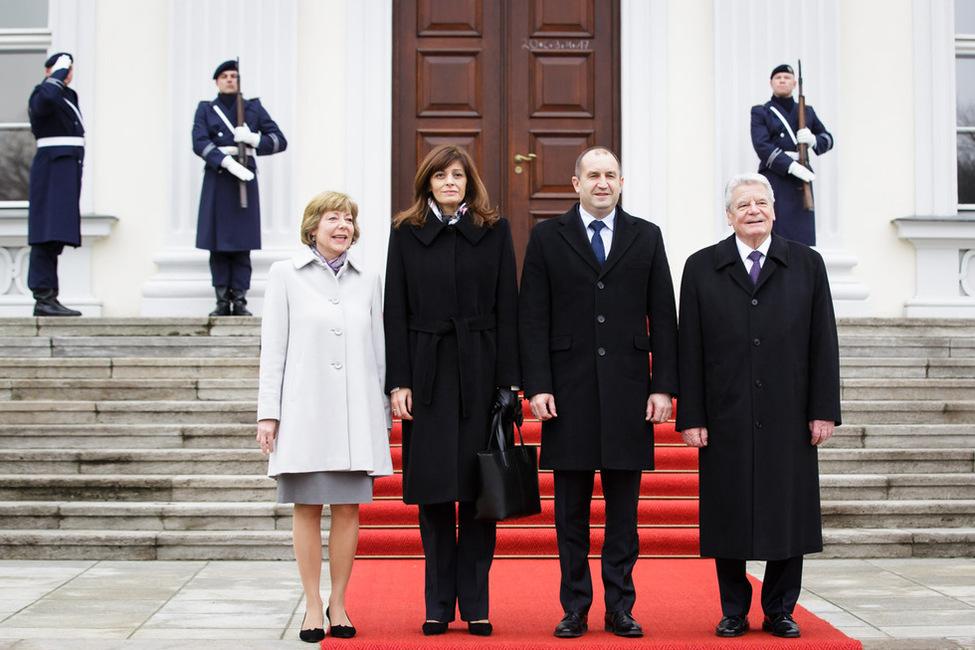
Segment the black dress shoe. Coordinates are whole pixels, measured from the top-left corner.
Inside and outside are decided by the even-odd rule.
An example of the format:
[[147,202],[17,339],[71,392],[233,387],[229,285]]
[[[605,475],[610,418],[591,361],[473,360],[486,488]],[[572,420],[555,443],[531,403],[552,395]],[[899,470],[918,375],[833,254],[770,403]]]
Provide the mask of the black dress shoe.
[[642,627],[636,622],[629,611],[621,611],[617,612],[607,612],[605,615],[605,631],[610,632],[618,636],[627,637],[643,637],[643,632]]
[[425,621],[422,626],[422,633],[427,636],[442,635],[446,633],[448,626],[448,622],[432,621]]
[[795,622],[790,614],[783,614],[766,615],[761,628],[765,631],[771,632],[773,636],[785,638],[797,638],[801,636],[799,627]]
[[[325,638],[325,632],[323,628],[313,628],[309,629],[300,629],[299,634],[300,640],[310,643],[317,643],[321,641]],[[302,627],[304,622],[307,617],[307,612],[302,621]]]
[[346,639],[354,637],[356,633],[356,629],[351,623],[351,619],[349,619],[350,623],[350,626],[338,625],[332,625],[330,621],[329,608],[326,608],[325,616],[329,621],[329,631],[332,637],[342,639]]
[[575,612],[566,612],[563,618],[556,627],[553,635],[560,638],[572,638],[579,637],[589,629],[587,624],[588,618],[587,613]]
[[716,627],[715,634],[720,637],[735,637],[742,636],[749,628],[749,623],[746,617],[739,616],[724,616]]
[[468,630],[471,635],[480,636],[491,636],[493,629],[491,622],[468,622]]

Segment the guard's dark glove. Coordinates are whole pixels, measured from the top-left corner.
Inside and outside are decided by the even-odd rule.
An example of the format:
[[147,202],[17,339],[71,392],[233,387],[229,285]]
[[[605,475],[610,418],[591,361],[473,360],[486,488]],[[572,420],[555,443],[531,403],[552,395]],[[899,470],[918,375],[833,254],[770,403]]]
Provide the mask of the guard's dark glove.
[[521,400],[518,395],[518,392],[506,387],[498,387],[492,410],[500,412],[505,419],[514,423],[520,427],[523,423],[523,414]]

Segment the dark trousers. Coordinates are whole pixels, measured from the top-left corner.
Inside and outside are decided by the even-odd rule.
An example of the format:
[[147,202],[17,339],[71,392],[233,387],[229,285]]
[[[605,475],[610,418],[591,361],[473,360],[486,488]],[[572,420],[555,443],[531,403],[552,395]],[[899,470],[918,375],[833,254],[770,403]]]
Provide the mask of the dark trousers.
[[45,242],[31,245],[29,256],[28,287],[31,291],[51,289],[57,291],[59,287],[58,276],[58,258],[64,248],[64,244],[60,242]]
[[225,286],[237,290],[248,290],[250,286],[252,268],[250,257],[250,251],[211,251],[209,261],[213,287]]
[[[783,560],[767,561],[763,582],[761,597],[762,608],[765,615],[792,614],[800,594],[803,559],[801,555]],[[746,574],[746,564],[745,560],[715,559],[723,616],[747,616],[752,600],[752,588]]]
[[[605,534],[601,557],[601,568],[607,612],[632,611],[636,596],[632,576],[632,572],[639,554],[639,539],[637,529],[637,515],[641,478],[641,471],[601,469],[600,473],[606,513]],[[594,484],[595,471],[578,471],[556,470],[554,474],[554,496],[555,520],[561,572],[560,600],[564,611],[588,612],[594,599],[588,557],[590,550],[590,509]]]
[[419,527],[425,558],[425,593],[426,619],[447,622],[455,620],[455,609],[459,606],[461,621],[475,621],[489,618],[489,572],[493,559],[496,540],[496,521],[474,520],[475,510],[473,502],[447,503],[419,505]]

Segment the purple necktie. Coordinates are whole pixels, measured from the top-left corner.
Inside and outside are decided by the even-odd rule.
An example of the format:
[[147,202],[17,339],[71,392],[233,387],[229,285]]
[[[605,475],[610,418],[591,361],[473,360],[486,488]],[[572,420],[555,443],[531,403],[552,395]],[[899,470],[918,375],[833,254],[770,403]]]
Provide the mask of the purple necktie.
[[748,259],[752,261],[749,271],[749,275],[754,285],[757,283],[761,268],[760,261],[762,257],[762,252],[755,250],[748,255]]

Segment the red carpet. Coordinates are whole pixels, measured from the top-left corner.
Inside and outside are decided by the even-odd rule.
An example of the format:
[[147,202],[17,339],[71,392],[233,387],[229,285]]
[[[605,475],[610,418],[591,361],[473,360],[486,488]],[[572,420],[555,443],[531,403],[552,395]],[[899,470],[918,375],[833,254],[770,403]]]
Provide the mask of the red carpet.
[[755,599],[749,619],[753,629],[741,638],[723,639],[714,636],[713,630],[721,615],[712,560],[646,559],[638,561],[634,576],[638,597],[633,614],[646,631],[643,639],[624,639],[603,631],[602,618],[604,613],[598,563],[593,561],[594,604],[590,614],[590,631],[579,639],[558,639],[551,635],[562,614],[558,599],[559,571],[556,560],[496,559],[491,572],[491,619],[495,629],[491,638],[469,636],[464,623],[455,620],[445,636],[424,637],[420,630],[423,619],[423,561],[366,559],[356,561],[348,594],[348,609],[359,633],[354,639],[338,641],[326,636],[322,648],[449,648],[645,648],[660,649],[763,648],[835,650],[857,650],[863,646],[800,607],[794,614],[803,634],[800,639],[778,639],[760,630],[762,617],[759,599],[760,584],[755,580]]

